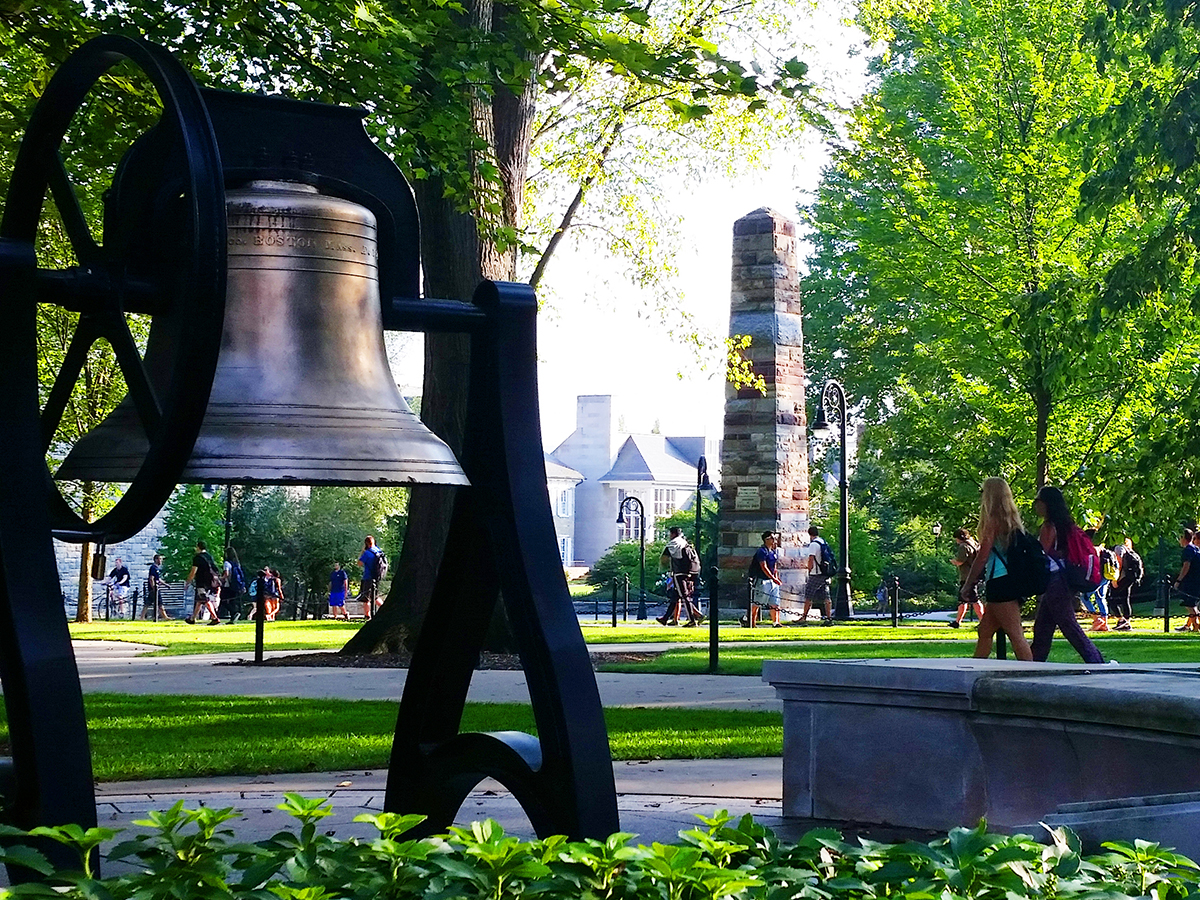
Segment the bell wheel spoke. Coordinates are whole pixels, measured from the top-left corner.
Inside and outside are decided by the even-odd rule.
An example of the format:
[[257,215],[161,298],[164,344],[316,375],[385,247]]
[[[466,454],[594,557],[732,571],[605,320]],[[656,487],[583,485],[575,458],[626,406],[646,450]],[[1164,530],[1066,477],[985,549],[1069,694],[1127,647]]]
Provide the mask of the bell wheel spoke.
[[112,346],[132,400],[148,436],[152,438],[157,432],[161,419],[161,408],[153,389],[135,341],[124,317],[116,317],[116,327],[107,336]]
[[56,154],[53,164],[49,166],[49,186],[73,249],[81,265],[88,266],[99,264],[102,254],[90,231],[76,192],[60,156]]
[[94,330],[84,321],[80,322],[73,335],[42,412],[41,423],[43,451],[49,449],[67,406],[72,392],[86,362],[88,352],[97,336]]

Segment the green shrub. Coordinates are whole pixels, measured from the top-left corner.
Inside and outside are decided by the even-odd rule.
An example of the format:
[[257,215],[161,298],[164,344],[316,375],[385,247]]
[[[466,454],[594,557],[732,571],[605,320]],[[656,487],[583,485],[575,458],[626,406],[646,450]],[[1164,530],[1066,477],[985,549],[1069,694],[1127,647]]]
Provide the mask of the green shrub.
[[[115,835],[111,829],[68,826],[21,831],[3,827],[6,842],[0,860],[41,873],[47,883],[18,884],[4,895],[75,900],[332,900],[336,898],[378,898],[382,900],[540,897],[546,900],[720,900],[739,897],[748,900],[937,900],[1015,900],[1019,898],[1101,900],[1152,896],[1157,900],[1183,900],[1197,891],[1200,870],[1189,860],[1147,842],[1105,844],[1106,854],[1084,858],[1076,836],[1066,829],[1051,830],[1049,846],[1025,838],[989,834],[984,826],[953,829],[948,837],[925,844],[846,843],[835,830],[813,830],[793,845],[746,816],[736,821],[722,810],[670,844],[632,845],[632,835],[617,833],[604,840],[569,841],[563,837],[524,841],[508,835],[491,820],[420,840],[406,835],[422,817],[386,813],[356,817],[377,827],[380,837],[370,841],[332,839],[317,824],[331,812],[327,801],[288,794],[282,807],[298,820],[300,828],[254,844],[237,842],[223,823],[239,815],[233,809],[184,809],[182,803],[137,823],[153,830],[114,846],[108,858],[131,862],[134,871],[96,880],[89,862],[90,851]],[[58,841],[78,853],[80,872],[54,872],[40,852],[13,843],[31,837]]]
[[[633,590],[637,589],[639,582],[639,560],[640,544],[636,541],[615,543],[591,568],[585,580],[591,585],[611,585],[611,580],[628,574]],[[665,541],[656,541],[645,544],[645,560],[646,588],[648,592],[652,592],[658,579],[660,557],[665,547]]]

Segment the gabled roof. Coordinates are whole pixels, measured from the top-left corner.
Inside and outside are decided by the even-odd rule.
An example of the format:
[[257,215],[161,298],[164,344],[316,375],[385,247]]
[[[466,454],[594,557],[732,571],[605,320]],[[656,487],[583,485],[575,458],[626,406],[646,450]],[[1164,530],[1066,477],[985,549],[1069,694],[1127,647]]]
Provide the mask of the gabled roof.
[[544,453],[544,458],[547,480],[570,480],[577,484],[584,480],[584,476],[577,471],[563,464],[556,459],[549,453]]
[[671,438],[656,434],[630,434],[619,450],[613,466],[599,481],[603,483],[643,481],[690,485],[696,479],[696,460],[689,461],[685,455],[694,443],[701,448],[704,444],[704,438]]

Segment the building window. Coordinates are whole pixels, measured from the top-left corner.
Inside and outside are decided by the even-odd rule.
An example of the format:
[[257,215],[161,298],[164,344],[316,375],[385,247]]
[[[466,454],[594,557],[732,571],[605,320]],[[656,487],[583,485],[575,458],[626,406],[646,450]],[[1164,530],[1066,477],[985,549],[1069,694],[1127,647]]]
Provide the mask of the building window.
[[556,516],[564,518],[571,516],[571,489],[565,489],[560,491],[557,499]]
[[571,537],[563,537],[559,539],[560,549],[560,556],[564,566],[569,566],[573,564],[571,541]]
[[[638,541],[641,534],[640,530],[641,518],[638,514],[636,504],[630,504],[624,507],[624,522],[617,525],[617,541]],[[622,508],[625,499],[628,495],[624,489],[618,489],[618,511]]]
[[676,501],[676,491],[673,489],[664,489],[656,488],[654,491],[654,518],[657,520],[667,517],[677,510]]

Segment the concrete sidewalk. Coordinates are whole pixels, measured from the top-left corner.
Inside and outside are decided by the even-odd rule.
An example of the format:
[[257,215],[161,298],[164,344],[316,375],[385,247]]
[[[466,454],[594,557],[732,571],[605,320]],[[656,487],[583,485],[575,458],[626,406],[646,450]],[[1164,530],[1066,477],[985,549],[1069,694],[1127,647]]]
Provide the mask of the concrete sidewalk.
[[[76,641],[74,647],[84,693],[223,695],[345,699],[399,700],[407,673],[405,669],[304,667],[266,667],[219,665],[253,658],[252,652],[162,657],[147,657],[142,654],[156,648],[118,642]],[[754,676],[671,675],[596,673],[602,701],[605,706],[680,707],[751,710],[782,710],[773,689]],[[484,670],[475,672],[467,699],[474,702],[530,702],[523,671]],[[268,652],[267,657],[296,655],[297,651]]]
[[[253,657],[247,653],[152,657],[142,655],[153,648],[116,642],[76,641],[74,647],[84,691],[135,694],[177,694],[399,700],[407,671],[400,669],[348,669],[317,667],[260,667],[219,664]],[[331,797],[335,814],[322,821],[323,828],[342,836],[372,836],[371,826],[352,822],[356,814],[381,811],[387,772],[380,770],[295,775],[181,779],[97,785],[99,824],[126,829],[152,809],[165,809],[182,798],[186,804],[238,808],[243,814],[231,823],[239,839],[260,840],[289,825],[289,817],[275,808],[285,792]],[[727,760],[664,760],[614,763],[622,830],[637,833],[643,842],[675,840],[678,832],[698,824],[693,814],[725,809],[739,816],[748,812],[768,826],[788,829],[781,815],[782,762],[780,758]],[[760,710],[781,710],[772,688],[754,677],[596,674],[602,700],[606,706],[679,707]],[[486,781],[470,794],[459,815],[458,825],[489,816],[511,833],[531,838],[532,828],[516,801],[500,784]],[[524,672],[491,670],[475,672],[468,699],[479,702],[529,702]],[[295,650],[267,656],[295,655]]]

